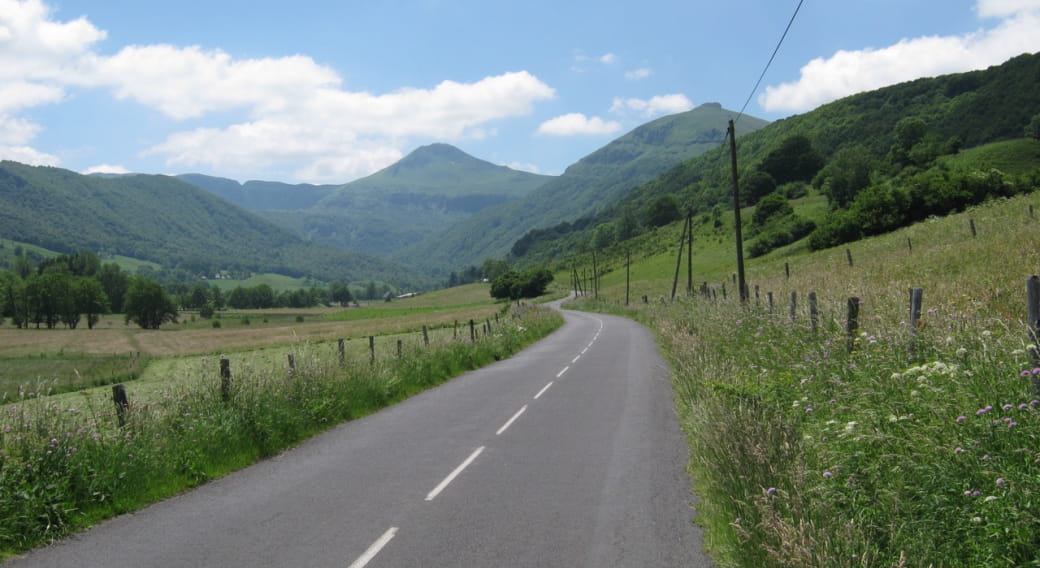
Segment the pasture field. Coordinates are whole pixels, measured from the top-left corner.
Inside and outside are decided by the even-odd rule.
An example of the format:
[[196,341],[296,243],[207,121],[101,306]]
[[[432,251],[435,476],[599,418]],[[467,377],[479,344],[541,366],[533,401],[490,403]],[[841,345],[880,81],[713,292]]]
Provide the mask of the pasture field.
[[[624,266],[604,278],[599,301],[581,300],[588,309],[619,312],[642,320],[654,329],[672,364],[677,403],[691,450],[690,468],[700,500],[698,518],[705,529],[706,544],[721,566],[1037,566],[1036,542],[1040,542],[1040,367],[1027,326],[1026,279],[1040,272],[1040,234],[1029,207],[1040,205],[1037,194],[987,203],[948,217],[930,219],[890,234],[811,254],[794,246],[748,262],[749,301],[743,306],[734,293],[735,260],[721,268],[715,264],[720,256],[734,257],[732,240],[717,243],[714,252],[694,248],[694,283],[708,282],[713,294],[686,296],[684,264],[676,302],[669,302],[676,249],[632,263],[633,303],[624,307]],[[915,330],[909,327],[909,289],[923,288],[921,323]],[[858,297],[858,329],[847,333],[847,302]],[[809,291],[818,297],[819,317],[815,331],[806,307]],[[635,291],[652,299],[645,305]]]
[[[9,325],[0,326],[0,392],[14,393],[23,385],[50,384],[59,391],[76,390],[77,385],[109,384],[142,376],[149,366],[166,357],[200,356],[278,348],[306,342],[317,344],[347,339],[351,345],[360,347],[360,337],[418,333],[425,324],[429,329],[454,328],[456,320],[462,327],[470,318],[480,322],[493,317],[501,309],[490,297],[487,284],[471,284],[402,300],[364,304],[360,307],[256,310],[222,312],[212,321],[183,311],[177,324],[165,324],[161,330],[145,330],[125,324],[121,315],[105,316],[95,329],[17,329]],[[213,321],[220,321],[220,328],[213,328]]]

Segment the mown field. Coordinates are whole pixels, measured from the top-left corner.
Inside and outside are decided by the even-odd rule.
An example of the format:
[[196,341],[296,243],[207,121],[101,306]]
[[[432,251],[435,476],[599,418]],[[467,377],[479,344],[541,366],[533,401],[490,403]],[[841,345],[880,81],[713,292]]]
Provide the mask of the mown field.
[[[1040,208],[1040,197],[1034,194],[985,204],[946,218],[934,218],[884,236],[810,254],[799,244],[747,263],[751,299],[744,305],[736,298],[734,241],[715,233],[698,233],[694,250],[694,288],[707,281],[711,295],[685,294],[685,263],[680,272],[679,299],[669,302],[678,241],[678,228],[667,227],[658,238],[673,243],[668,250],[633,255],[631,305],[624,307],[625,269],[617,257],[604,261],[611,270],[602,280],[600,301],[583,300],[587,309],[621,312],[652,326],[672,363],[678,405],[692,452],[690,464],[707,546],[722,566],[1040,566],[1040,394],[1033,385],[1040,372],[1026,321],[1026,278],[1040,272],[1040,235],[1032,208]],[[923,287],[922,321],[916,330],[909,327],[909,290]],[[858,297],[859,328],[847,334],[847,302]],[[806,298],[812,291],[818,297],[819,319],[813,331]]]

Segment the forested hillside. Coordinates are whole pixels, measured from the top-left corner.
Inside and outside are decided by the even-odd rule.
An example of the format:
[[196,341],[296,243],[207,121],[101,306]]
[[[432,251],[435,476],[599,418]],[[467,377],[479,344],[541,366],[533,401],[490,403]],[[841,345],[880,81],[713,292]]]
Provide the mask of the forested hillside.
[[118,254],[154,262],[168,268],[179,268],[194,274],[211,274],[219,270],[280,273],[292,276],[310,275],[323,280],[382,280],[403,285],[421,280],[413,273],[385,261],[312,244],[247,211],[171,176],[135,175],[108,178],[82,175],[58,168],[28,166],[6,160],[0,163],[0,236],[68,253],[87,248],[102,254]]
[[[660,118],[637,128],[568,167],[564,174],[540,187],[524,198],[485,210],[439,234],[392,257],[430,271],[443,271],[468,265],[479,265],[485,258],[504,258],[515,240],[531,229],[550,226],[591,214],[610,207],[636,186],[653,178],[673,165],[716,146],[724,140],[727,119],[736,113],[723,109],[718,103],[707,103],[690,111]],[[750,132],[765,125],[766,121],[746,116],[737,129],[741,133]]]
[[[743,206],[769,196],[768,207],[779,207],[780,215],[753,228],[748,247],[755,246],[755,237],[767,241],[751,252],[763,253],[813,233],[813,247],[824,247],[882,232],[927,216],[957,210],[985,198],[1020,192],[1032,187],[1029,179],[1014,176],[1023,172],[986,172],[940,159],[989,142],[1019,138],[1040,127],[1040,55],[1025,54],[986,70],[921,79],[841,99],[804,114],[793,116],[736,139]],[[676,166],[633,191],[612,208],[594,216],[528,233],[511,248],[520,264],[534,264],[572,252],[608,246],[656,225],[654,211],[661,223],[671,222],[688,210],[716,219],[732,206],[729,148],[722,145]],[[785,200],[814,192],[827,195],[832,212],[820,227],[791,216]]]

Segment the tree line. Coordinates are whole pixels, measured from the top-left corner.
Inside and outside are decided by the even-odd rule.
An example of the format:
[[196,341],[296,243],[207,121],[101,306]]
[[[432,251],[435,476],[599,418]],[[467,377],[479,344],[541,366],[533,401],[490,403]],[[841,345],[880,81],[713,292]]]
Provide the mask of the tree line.
[[[19,329],[64,327],[75,330],[85,321],[88,328],[93,329],[103,314],[123,314],[126,324],[133,323],[147,329],[158,329],[163,323],[176,322],[179,310],[196,310],[204,317],[212,317],[215,311],[225,309],[256,309],[282,307],[302,308],[323,305],[347,305],[355,299],[348,284],[341,281],[330,282],[328,286],[276,292],[267,284],[245,287],[239,286],[226,293],[219,285],[174,283],[165,287],[154,279],[144,275],[127,273],[117,263],[103,263],[97,254],[88,250],[48,258],[35,262],[22,250],[16,249],[12,270],[0,270],[0,323],[7,318]],[[361,295],[374,296],[381,292],[374,281],[361,289]]]

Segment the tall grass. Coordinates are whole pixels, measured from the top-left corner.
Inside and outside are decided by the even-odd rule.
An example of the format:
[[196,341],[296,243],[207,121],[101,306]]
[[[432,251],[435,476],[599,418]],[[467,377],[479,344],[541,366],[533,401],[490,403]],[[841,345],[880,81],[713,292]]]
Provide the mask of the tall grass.
[[[624,291],[608,290],[592,309],[626,312],[654,328],[672,364],[678,404],[691,450],[691,465],[707,547],[722,566],[1040,566],[1040,398],[1031,385],[1040,372],[1031,361],[1025,320],[1025,279],[1036,271],[1040,238],[1026,212],[1027,198],[991,203],[945,219],[934,219],[899,232],[853,245],[854,267],[845,263],[845,249],[762,260],[749,267],[750,282],[761,286],[762,296],[742,307],[730,291],[728,300],[693,297],[670,303],[656,301],[623,309],[615,301]],[[908,327],[908,290],[912,285],[925,288],[925,314],[915,336]],[[844,301],[851,296],[861,297],[861,330],[851,338],[845,334]],[[818,292],[823,318],[815,334],[807,321],[805,293]],[[791,290],[799,293],[799,308],[793,322],[786,313]],[[967,228],[969,216],[986,229],[973,239]],[[764,292],[773,290],[776,305],[770,313]],[[704,277],[717,284],[729,274]],[[791,279],[785,277],[783,262],[790,261]]]
[[557,328],[563,321],[557,313],[530,309],[503,321],[479,341],[443,340],[423,349],[412,348],[400,358],[382,360],[373,364],[365,360],[343,365],[326,349],[316,349],[304,342],[293,347],[296,370],[290,377],[283,366],[243,364],[233,369],[233,392],[229,401],[222,401],[218,380],[203,373],[215,365],[202,364],[191,388],[158,393],[145,404],[131,404],[126,425],[119,427],[113,407],[96,404],[84,396],[84,406],[61,404],[46,396],[48,385],[26,387],[0,407],[0,555],[24,550],[91,524],[100,519],[131,510],[279,452],[330,426],[368,414],[463,372],[506,357]]

